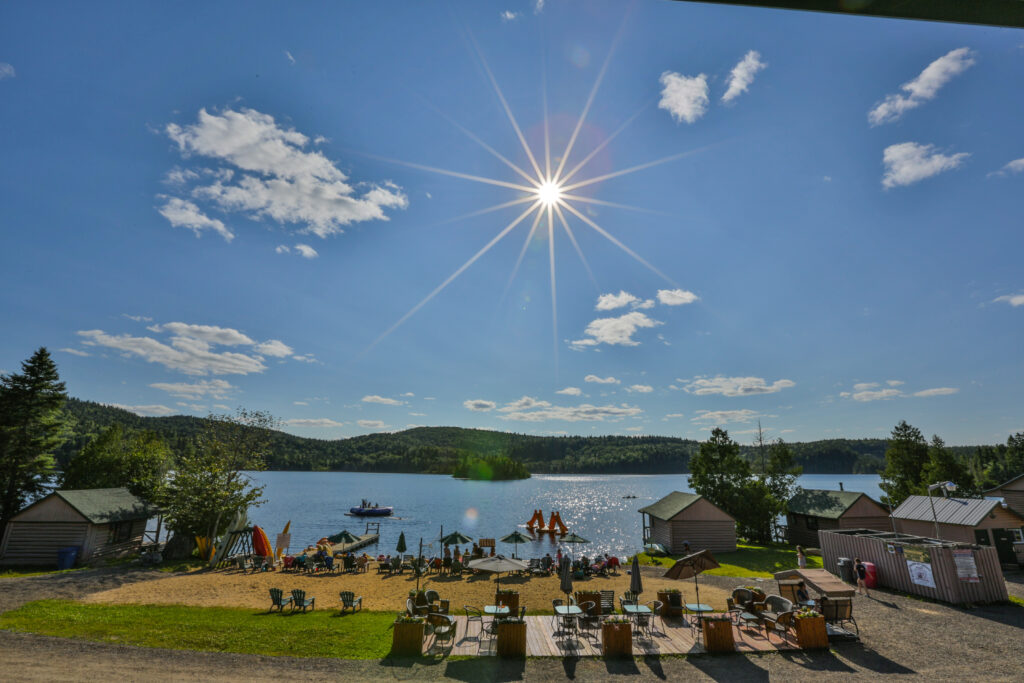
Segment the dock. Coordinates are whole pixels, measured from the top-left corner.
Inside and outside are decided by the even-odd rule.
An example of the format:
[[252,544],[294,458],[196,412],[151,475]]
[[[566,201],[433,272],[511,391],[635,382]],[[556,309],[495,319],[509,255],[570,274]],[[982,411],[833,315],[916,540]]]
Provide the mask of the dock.
[[357,536],[357,541],[347,544],[336,544],[332,547],[335,552],[350,552],[363,547],[377,543],[379,540],[379,533],[368,533]]

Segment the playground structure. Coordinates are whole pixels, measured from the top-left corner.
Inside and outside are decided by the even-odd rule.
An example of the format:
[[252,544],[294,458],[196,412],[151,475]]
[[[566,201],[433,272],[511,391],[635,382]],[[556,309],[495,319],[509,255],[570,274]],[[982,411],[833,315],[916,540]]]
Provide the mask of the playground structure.
[[550,516],[548,525],[544,526],[544,518],[542,510],[534,510],[533,515],[527,523],[526,526],[529,531],[541,534],[545,533],[563,535],[568,534],[568,528],[563,522],[558,511],[552,511]]

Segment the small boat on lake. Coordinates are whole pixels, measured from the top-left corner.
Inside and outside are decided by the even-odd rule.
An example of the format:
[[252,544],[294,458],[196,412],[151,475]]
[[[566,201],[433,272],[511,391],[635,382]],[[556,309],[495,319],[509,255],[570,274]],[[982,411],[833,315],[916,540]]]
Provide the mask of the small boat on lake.
[[393,506],[381,506],[364,504],[363,505],[350,508],[350,514],[358,516],[391,516],[394,510]]

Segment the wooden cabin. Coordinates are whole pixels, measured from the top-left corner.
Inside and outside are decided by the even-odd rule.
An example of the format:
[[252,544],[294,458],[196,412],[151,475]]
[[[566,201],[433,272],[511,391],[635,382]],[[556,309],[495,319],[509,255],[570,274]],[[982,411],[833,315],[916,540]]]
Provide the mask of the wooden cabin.
[[1012,543],[1024,540],[1024,517],[995,498],[957,498],[951,497],[914,495],[910,496],[893,511],[894,532],[935,537],[937,523],[940,540],[996,547],[1000,562],[1009,563],[1017,562]]
[[0,547],[0,564],[35,566],[56,564],[59,549],[72,546],[79,547],[78,561],[83,562],[102,557],[122,555],[137,551],[141,545],[147,522],[156,512],[124,488],[73,490],[56,491],[29,505],[16,514],[9,523]]
[[700,495],[675,491],[656,502],[639,510],[643,517],[644,544],[652,542],[661,544],[672,554],[682,554],[686,543],[693,552],[706,549],[716,552],[731,552],[736,550],[736,522],[733,517]]
[[996,487],[984,492],[983,495],[987,497],[1002,498],[1006,503],[1010,507],[1019,514],[1024,515],[1024,473]]
[[802,489],[787,502],[787,537],[790,544],[819,548],[818,530],[853,529],[868,529],[882,531],[893,531],[888,509],[862,492],[839,490]]

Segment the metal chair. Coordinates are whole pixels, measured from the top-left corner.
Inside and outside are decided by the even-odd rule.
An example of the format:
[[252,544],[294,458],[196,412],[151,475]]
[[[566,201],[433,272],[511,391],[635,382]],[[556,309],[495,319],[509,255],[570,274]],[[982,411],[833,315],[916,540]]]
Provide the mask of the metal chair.
[[565,604],[565,601],[561,599],[552,599],[553,619],[552,618],[553,627],[557,631],[559,620],[559,616],[556,608]]
[[469,625],[473,622],[479,623],[480,627],[480,638],[488,633],[483,620],[483,614],[480,609],[469,605],[465,605],[464,608],[467,620],[467,632],[468,634]]
[[[661,601],[655,600],[647,603],[647,605],[652,611],[650,622],[650,628],[653,634],[656,631],[655,627],[658,619],[664,613],[662,612],[664,605]],[[662,627],[661,631],[664,636],[664,628],[663,617],[662,619]]]
[[584,634],[592,636],[597,640],[597,635],[601,629],[601,621],[596,602],[588,601],[581,604],[580,607],[583,613],[578,619],[580,627]]

